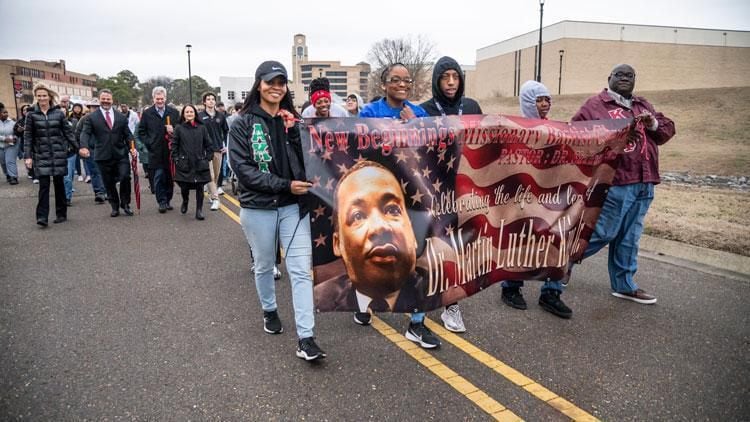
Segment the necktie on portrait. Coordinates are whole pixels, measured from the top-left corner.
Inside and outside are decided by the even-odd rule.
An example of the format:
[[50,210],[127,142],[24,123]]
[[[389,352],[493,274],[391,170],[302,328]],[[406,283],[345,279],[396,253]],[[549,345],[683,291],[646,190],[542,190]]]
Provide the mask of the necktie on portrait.
[[110,116],[110,112],[108,111],[106,111],[105,114],[105,119],[107,124],[110,130],[111,128],[112,130],[112,121]]
[[377,312],[385,312],[390,311],[390,307],[385,299],[379,298],[381,299],[374,299],[370,302],[369,307],[372,311]]

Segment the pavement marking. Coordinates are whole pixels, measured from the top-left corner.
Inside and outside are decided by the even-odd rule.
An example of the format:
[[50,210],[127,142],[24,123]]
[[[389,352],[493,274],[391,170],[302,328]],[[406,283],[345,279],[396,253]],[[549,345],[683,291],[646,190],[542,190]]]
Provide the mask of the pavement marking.
[[420,347],[407,339],[393,328],[373,314],[371,325],[385,337],[434,374],[496,420],[501,421],[522,421],[520,417],[481,390]]
[[425,325],[442,338],[457,348],[525,390],[535,397],[545,402],[560,412],[576,421],[598,421],[597,418],[568,401],[489,354],[429,319],[425,317]]
[[227,200],[233,204],[238,207],[241,207],[240,202],[232,196],[226,193],[225,194],[220,197],[222,197]]

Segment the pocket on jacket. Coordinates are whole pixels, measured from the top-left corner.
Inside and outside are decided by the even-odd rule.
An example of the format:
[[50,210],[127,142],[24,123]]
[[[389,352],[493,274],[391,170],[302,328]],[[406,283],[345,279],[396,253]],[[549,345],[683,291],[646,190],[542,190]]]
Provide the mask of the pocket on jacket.
[[208,161],[204,159],[200,160],[199,159],[196,166],[196,170],[201,172],[210,170],[210,165]]
[[175,168],[183,172],[189,172],[190,168],[189,163],[187,157],[183,156],[179,156],[175,161]]

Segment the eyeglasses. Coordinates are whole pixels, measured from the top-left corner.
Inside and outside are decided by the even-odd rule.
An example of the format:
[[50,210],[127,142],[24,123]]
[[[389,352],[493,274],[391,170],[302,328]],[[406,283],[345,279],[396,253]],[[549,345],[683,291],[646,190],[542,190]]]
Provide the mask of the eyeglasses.
[[612,75],[616,77],[617,78],[621,78],[634,79],[635,75],[635,73],[631,72],[617,72]]
[[412,85],[414,81],[413,80],[408,78],[404,79],[403,79],[399,77],[393,77],[387,81],[391,84],[396,85],[401,85],[399,84],[404,83],[407,85]]

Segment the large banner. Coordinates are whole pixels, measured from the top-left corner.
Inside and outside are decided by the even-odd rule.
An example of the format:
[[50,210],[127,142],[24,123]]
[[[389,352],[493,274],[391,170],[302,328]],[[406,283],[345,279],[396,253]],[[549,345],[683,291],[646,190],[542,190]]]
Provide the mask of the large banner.
[[634,149],[627,141],[633,120],[613,120],[567,123],[498,115],[417,118],[406,122],[389,119],[328,119],[305,121],[301,139],[308,180],[313,183],[309,203],[313,257],[315,307],[320,311],[351,311],[366,310],[402,312],[427,311],[455,302],[502,280],[556,280],[565,278],[569,262],[579,259],[587,244],[613,178],[620,153]]

